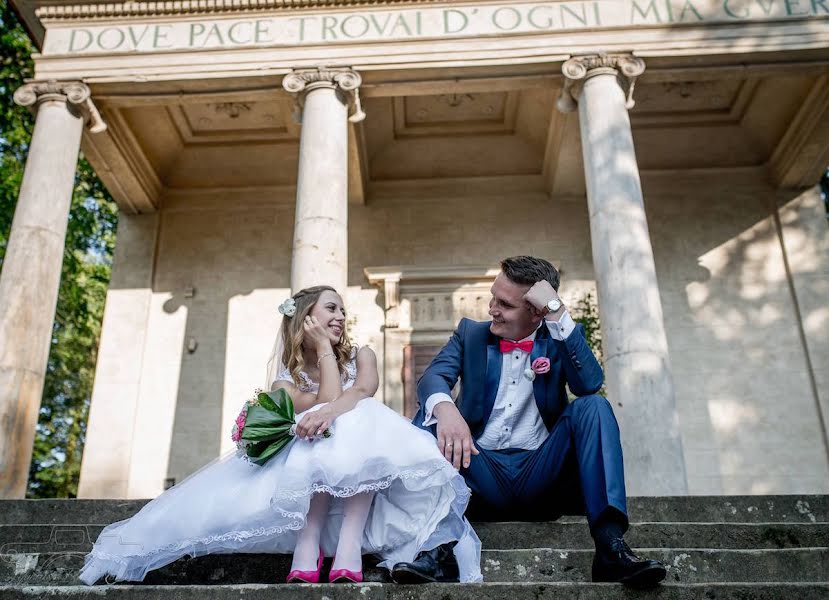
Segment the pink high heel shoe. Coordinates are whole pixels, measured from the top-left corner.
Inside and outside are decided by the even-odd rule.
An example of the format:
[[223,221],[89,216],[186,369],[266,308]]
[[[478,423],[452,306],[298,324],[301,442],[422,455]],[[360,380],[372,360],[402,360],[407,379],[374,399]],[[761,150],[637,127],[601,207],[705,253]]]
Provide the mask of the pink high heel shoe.
[[318,565],[316,571],[310,571],[292,570],[288,575],[286,579],[286,583],[319,583],[320,579],[323,561],[323,551],[320,549],[318,561]]
[[[356,572],[346,569],[338,569],[334,570],[331,570],[329,574],[329,583],[363,583],[363,575],[362,570]],[[337,560],[335,556],[333,560]]]

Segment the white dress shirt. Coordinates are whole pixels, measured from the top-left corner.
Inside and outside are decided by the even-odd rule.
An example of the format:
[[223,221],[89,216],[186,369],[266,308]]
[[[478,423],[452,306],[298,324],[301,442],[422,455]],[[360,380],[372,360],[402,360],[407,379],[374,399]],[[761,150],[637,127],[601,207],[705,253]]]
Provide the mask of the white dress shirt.
[[[511,448],[533,450],[537,448],[545,441],[549,434],[539,412],[534,398],[533,383],[524,375],[524,371],[530,367],[530,353],[516,349],[502,354],[502,367],[499,385],[491,414],[482,434],[474,441],[480,448],[497,450]],[[544,320],[553,339],[565,340],[575,328],[575,323],[569,314],[565,309],[558,321]],[[431,395],[426,399],[424,427],[437,423],[437,419],[433,416],[434,407],[441,402],[453,401],[447,393],[438,392]],[[522,340],[535,340],[537,331]]]

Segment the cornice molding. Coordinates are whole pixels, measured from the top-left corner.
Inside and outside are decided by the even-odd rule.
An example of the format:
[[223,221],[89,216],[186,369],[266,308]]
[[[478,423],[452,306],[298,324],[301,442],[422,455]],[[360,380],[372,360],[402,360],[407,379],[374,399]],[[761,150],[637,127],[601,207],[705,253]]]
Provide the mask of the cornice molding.
[[324,8],[366,6],[390,6],[449,3],[448,0],[173,0],[169,1],[156,1],[54,5],[41,6],[35,10],[35,14],[40,20],[85,19],[140,16],[147,17],[179,15],[240,13],[267,10],[292,10],[304,8]]

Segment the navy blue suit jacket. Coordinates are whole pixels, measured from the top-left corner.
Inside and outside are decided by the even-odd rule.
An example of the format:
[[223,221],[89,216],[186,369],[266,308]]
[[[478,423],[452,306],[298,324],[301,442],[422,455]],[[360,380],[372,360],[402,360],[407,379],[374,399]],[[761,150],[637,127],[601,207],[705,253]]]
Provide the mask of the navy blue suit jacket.
[[[433,360],[418,382],[417,390],[419,409],[413,423],[422,426],[426,399],[437,391],[449,394],[459,378],[462,383],[457,405],[475,440],[482,434],[492,410],[499,385],[502,368],[502,357],[499,346],[500,339],[490,332],[490,322],[478,322],[463,318],[449,341]],[[538,329],[531,356],[531,362],[543,355],[550,359],[550,372],[536,376],[533,384],[535,401],[541,416],[548,430],[552,428],[568,403],[565,385],[569,385],[570,391],[578,397],[594,394],[601,388],[603,381],[602,369],[586,342],[581,324],[564,341],[552,339],[545,324]]]

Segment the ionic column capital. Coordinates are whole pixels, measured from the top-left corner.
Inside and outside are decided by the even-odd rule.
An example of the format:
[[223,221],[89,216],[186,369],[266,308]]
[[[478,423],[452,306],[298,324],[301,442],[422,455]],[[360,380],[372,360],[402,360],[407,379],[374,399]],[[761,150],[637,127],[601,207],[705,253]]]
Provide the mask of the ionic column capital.
[[557,103],[557,108],[562,112],[574,112],[577,108],[578,100],[585,81],[591,77],[603,74],[611,74],[616,76],[619,83],[625,93],[626,101],[626,106],[629,110],[634,106],[633,93],[635,81],[645,71],[645,64],[643,60],[630,54],[608,54],[601,53],[572,57],[562,65],[562,72],[565,78],[565,83]]
[[13,98],[16,104],[31,108],[34,112],[43,102],[52,101],[66,102],[68,108],[76,110],[82,115],[87,126],[92,133],[98,133],[106,130],[107,126],[91,98],[91,91],[87,85],[79,81],[62,81],[51,80],[47,81],[31,81],[18,88],[14,93]]
[[362,82],[360,74],[355,70],[348,68],[317,67],[309,69],[297,69],[288,74],[283,78],[282,85],[285,90],[296,97],[298,109],[300,113],[303,106],[306,95],[313,90],[322,88],[333,89],[344,93],[349,99],[353,111],[348,120],[355,123],[364,120],[365,114],[362,109],[359,94],[359,88]]

